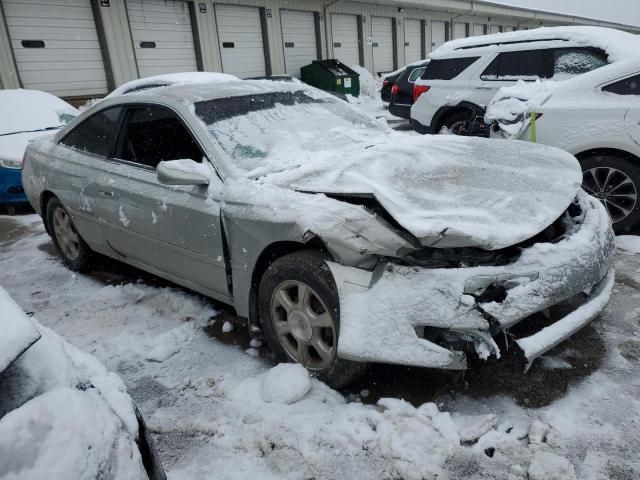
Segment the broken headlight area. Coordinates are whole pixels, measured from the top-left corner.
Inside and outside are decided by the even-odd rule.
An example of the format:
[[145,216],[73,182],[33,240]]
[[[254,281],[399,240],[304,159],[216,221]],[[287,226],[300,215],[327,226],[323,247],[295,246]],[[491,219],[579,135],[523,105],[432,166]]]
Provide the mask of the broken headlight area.
[[[415,266],[425,268],[457,268],[491,266],[505,266],[517,261],[523,249],[527,248],[540,243],[556,243],[564,239],[575,227],[576,223],[580,223],[582,211],[577,197],[565,212],[555,221],[541,232],[533,237],[516,245],[497,250],[487,250],[473,247],[451,248],[443,248],[425,247],[405,253],[395,261],[408,266]],[[495,286],[499,291],[504,289],[500,286]],[[501,295],[495,291],[494,294]]]

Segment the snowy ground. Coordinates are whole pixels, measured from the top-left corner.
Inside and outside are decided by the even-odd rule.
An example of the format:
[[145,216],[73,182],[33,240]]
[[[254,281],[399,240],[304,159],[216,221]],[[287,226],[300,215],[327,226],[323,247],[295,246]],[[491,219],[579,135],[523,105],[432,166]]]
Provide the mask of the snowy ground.
[[617,258],[618,280],[612,301],[602,317],[537,363],[526,376],[506,364],[479,365],[464,376],[418,369],[377,366],[357,385],[343,392],[333,391],[294,368],[274,368],[265,351],[254,343],[253,348],[238,319],[225,307],[130,268],[112,264],[89,276],[75,275],[62,265],[37,215],[0,218],[0,282],[23,308],[74,345],[95,355],[110,369],[120,374],[147,421],[170,479],[418,479],[423,478],[526,479],[560,479],[640,478],[640,336],[640,255],[633,237],[625,240]]

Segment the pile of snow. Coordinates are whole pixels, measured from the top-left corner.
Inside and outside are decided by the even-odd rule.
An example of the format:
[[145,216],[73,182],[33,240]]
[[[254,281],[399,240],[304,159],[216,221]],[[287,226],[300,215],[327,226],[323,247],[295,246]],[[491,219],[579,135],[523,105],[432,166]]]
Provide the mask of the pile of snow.
[[265,402],[286,404],[290,404],[299,400],[305,396],[311,388],[311,382],[308,371],[299,364],[280,364],[269,371],[264,378],[262,389],[262,397]]
[[576,46],[596,47],[605,51],[609,56],[609,62],[616,62],[627,58],[640,57],[640,36],[619,30],[602,27],[590,26],[562,26],[560,27],[543,27],[535,29],[501,33],[483,36],[452,40],[446,43],[430,54],[431,58],[441,58],[458,49],[497,43],[537,41],[542,40],[563,40],[572,42]]
[[518,139],[530,122],[529,112],[537,112],[556,90],[561,83],[554,81],[544,81],[526,82],[520,80],[514,85],[500,88],[489,104],[485,116],[485,123],[490,124],[494,121],[498,121],[505,137],[509,139]]
[[379,76],[375,76],[364,67],[357,65],[353,65],[349,67],[359,75],[360,97],[366,97],[376,99],[380,99],[380,91],[382,87],[382,83],[383,79]]
[[4,371],[8,366],[35,342],[40,338],[40,334],[31,320],[27,317],[19,306],[14,302],[6,291],[0,287],[0,310],[2,313],[1,324],[2,322],[2,333],[0,337],[0,373]]
[[[34,322],[42,336],[5,371],[1,377],[0,414],[0,478],[10,479],[29,478],[92,479],[97,478],[147,479],[137,445],[138,427],[133,404],[122,381],[91,356],[70,345],[48,329]],[[20,309],[0,286],[0,311],[15,315]]]

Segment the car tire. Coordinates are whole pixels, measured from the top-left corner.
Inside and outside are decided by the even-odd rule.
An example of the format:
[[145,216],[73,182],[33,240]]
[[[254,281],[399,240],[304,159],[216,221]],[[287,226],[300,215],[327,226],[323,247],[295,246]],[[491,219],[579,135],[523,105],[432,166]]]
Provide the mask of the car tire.
[[313,250],[303,250],[282,257],[273,262],[266,270],[260,282],[258,294],[258,305],[264,339],[278,361],[300,363],[312,374],[333,388],[340,388],[352,382],[366,370],[367,364],[337,358],[337,349],[340,312],[338,294],[334,279],[321,253]]
[[77,231],[71,217],[68,212],[57,198],[53,197],[48,202],[46,208],[46,219],[48,227],[53,243],[66,266],[73,271],[84,273],[91,270],[93,257],[93,253],[89,247]]
[[473,113],[469,110],[465,110],[447,116],[442,123],[438,129],[437,134],[441,133],[443,127],[446,127],[451,134],[458,135],[452,131],[456,126],[464,122],[470,123],[473,118]]
[[581,160],[581,164],[583,172],[583,189],[600,200],[610,213],[615,234],[622,234],[627,233],[636,227],[640,226],[640,165],[627,158],[611,155],[593,155]]

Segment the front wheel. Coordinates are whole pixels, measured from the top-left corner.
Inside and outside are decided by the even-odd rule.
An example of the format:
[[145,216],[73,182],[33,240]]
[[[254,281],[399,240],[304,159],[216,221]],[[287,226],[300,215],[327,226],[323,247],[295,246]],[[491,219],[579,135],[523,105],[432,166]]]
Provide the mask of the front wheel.
[[339,388],[349,384],[364,372],[367,364],[352,362],[338,358],[337,353],[339,329],[339,304],[337,291],[333,277],[322,256],[316,251],[300,251],[282,257],[270,265],[260,283],[258,296],[260,317],[266,342],[278,360],[298,363],[332,387]]
[[600,200],[607,209],[610,215],[614,230],[618,234],[626,233],[635,227],[640,225],[640,201],[639,197],[640,189],[640,167],[628,159],[620,157],[605,155],[594,155],[581,161],[583,172],[583,180],[582,187],[586,192]]

